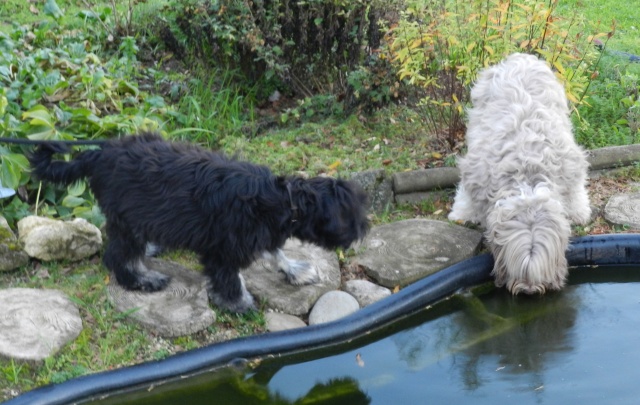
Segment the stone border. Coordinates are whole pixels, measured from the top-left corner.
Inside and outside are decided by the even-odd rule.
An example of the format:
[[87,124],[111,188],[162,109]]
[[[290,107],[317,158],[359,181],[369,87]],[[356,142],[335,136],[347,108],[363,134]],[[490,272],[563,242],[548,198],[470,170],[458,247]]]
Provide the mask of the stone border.
[[[455,167],[441,167],[436,168],[394,173],[392,177],[394,199],[396,203],[414,203],[432,196],[434,192],[450,188],[454,188],[459,180],[459,170]],[[594,171],[628,166],[640,161],[640,144],[608,147],[588,151],[587,159],[590,164],[590,170]]]

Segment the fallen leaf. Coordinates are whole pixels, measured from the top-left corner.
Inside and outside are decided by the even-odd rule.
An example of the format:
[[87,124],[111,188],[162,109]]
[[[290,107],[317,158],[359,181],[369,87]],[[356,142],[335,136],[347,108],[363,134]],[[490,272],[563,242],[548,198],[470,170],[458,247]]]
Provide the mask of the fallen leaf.
[[337,160],[330,165],[328,167],[329,170],[334,170],[341,165],[341,161]]
[[393,288],[392,293],[394,293],[394,294],[399,292],[400,291],[400,287],[401,286],[397,285]]
[[390,159],[386,159],[382,161],[382,164],[386,166],[387,165],[391,164],[393,161]]
[[30,5],[29,9],[32,14],[39,15],[39,11],[34,5]]

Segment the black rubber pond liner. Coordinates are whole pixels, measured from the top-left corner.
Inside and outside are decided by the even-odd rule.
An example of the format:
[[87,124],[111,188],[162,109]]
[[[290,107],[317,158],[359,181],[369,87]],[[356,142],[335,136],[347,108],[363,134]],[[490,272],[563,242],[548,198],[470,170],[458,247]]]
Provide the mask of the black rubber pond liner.
[[[80,377],[63,383],[45,386],[25,393],[4,403],[4,405],[49,405],[87,402],[120,393],[189,376],[228,365],[238,359],[250,359],[269,355],[280,356],[314,348],[341,344],[368,333],[405,315],[435,303],[462,288],[469,287],[488,281],[494,263],[491,255],[485,254],[463,261],[414,283],[395,294],[337,321],[287,331],[268,333],[215,344],[175,355],[166,359]],[[570,266],[640,265],[640,234],[617,234],[611,235],[588,236],[574,239],[567,254]]]

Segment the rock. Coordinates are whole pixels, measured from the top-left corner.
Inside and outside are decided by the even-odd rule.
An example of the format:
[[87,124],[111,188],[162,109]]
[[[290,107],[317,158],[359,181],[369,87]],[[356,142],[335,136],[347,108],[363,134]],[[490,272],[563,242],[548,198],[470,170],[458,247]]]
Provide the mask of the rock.
[[23,250],[15,235],[13,233],[4,217],[0,216],[0,272],[13,270],[19,267],[26,265],[29,261],[29,257]]
[[640,229],[640,193],[636,193],[634,194],[628,194],[616,195],[610,198],[605,207],[604,212],[605,219],[613,224],[622,225],[626,225],[634,229]]
[[18,221],[18,232],[20,241],[24,244],[24,250],[29,256],[46,261],[66,259],[73,261],[81,260],[97,253],[102,245],[102,237],[98,228],[81,218],[77,218],[71,221],[61,221],[42,217],[30,216]]
[[284,275],[276,269],[272,268],[270,263],[262,259],[258,260],[242,272],[248,291],[260,300],[265,300],[268,306],[282,312],[293,315],[306,315],[317,299],[326,292],[340,288],[340,271],[338,259],[335,252],[326,250],[314,245],[301,243],[298,239],[289,239],[282,250],[291,259],[306,261],[316,268],[321,280],[315,284],[299,286],[294,286],[285,281]]
[[367,275],[373,278],[378,283],[386,287],[404,286],[462,260],[469,258],[474,255],[480,246],[483,237],[480,232],[446,222],[422,219],[410,219],[384,225],[373,228],[363,242],[364,251],[355,256],[352,263],[363,266]]
[[430,191],[437,189],[452,187],[456,185],[460,178],[459,168],[455,167],[440,167],[436,168],[394,173],[393,176],[393,189],[396,194],[400,194]]
[[428,191],[407,193],[399,194],[395,194],[395,202],[398,204],[418,204],[423,201],[433,201],[446,198],[451,194],[452,190],[439,191]]
[[265,313],[266,326],[267,330],[273,332],[292,329],[299,328],[308,326],[299,318],[292,315],[273,312]]
[[77,308],[62,292],[55,290],[16,288],[0,290],[0,352],[0,356],[20,360],[30,360],[35,361],[42,360],[56,353],[62,347],[76,338],[82,330],[82,322]]
[[319,324],[333,321],[344,317],[357,311],[360,307],[356,299],[348,293],[341,291],[330,291],[320,297],[309,314],[309,325]]
[[200,273],[185,268],[177,264],[157,259],[148,259],[146,263],[147,267],[172,277],[171,281],[165,290],[154,292],[128,291],[118,285],[113,276],[106,290],[110,301],[118,311],[128,313],[128,318],[140,324],[145,328],[165,337],[172,337],[189,335],[204,329],[214,323],[217,317],[209,306],[206,288],[206,278]]
[[587,159],[590,165],[590,170],[597,170],[615,167],[634,165],[633,164],[640,160],[640,144],[630,144],[632,145],[614,146],[587,151]]
[[344,291],[352,295],[357,301],[361,308],[371,304],[390,295],[392,291],[387,288],[378,285],[366,280],[350,280],[345,282],[343,287]]
[[377,213],[383,213],[393,202],[393,194],[392,179],[386,176],[384,169],[380,169],[356,173],[352,174],[351,180],[357,183],[362,187],[369,197],[370,205],[372,210]]

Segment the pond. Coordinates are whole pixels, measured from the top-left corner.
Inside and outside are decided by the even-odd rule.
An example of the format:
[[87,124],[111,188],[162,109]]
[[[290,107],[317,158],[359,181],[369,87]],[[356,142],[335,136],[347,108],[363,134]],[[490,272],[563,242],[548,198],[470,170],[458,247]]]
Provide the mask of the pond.
[[98,403],[107,404],[218,404],[233,405],[270,404],[420,404],[424,403],[489,404],[507,400],[519,404],[566,404],[573,400],[581,404],[620,403],[635,403],[640,395],[640,386],[637,372],[640,356],[637,344],[640,326],[640,270],[637,266],[572,269],[570,283],[563,291],[542,296],[512,296],[504,290],[485,286],[463,292],[369,335],[329,349],[306,351],[280,358],[267,357],[253,363],[237,360],[236,366],[149,388],[123,396],[117,395]]

